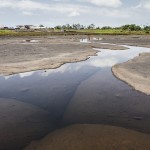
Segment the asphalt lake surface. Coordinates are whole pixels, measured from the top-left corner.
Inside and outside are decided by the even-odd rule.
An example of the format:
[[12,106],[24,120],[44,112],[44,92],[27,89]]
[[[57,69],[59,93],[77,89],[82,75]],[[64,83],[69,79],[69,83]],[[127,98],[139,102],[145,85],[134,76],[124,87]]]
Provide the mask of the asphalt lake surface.
[[[133,90],[130,86],[114,77],[111,70],[112,66],[119,63],[128,61],[143,52],[150,52],[150,49],[146,48],[139,47],[127,46],[131,49],[127,50],[114,50],[116,51],[99,49],[101,52],[98,53],[98,56],[92,56],[88,60],[76,63],[69,63],[64,65],[57,69],[44,70],[40,71],[31,72],[23,73],[18,74],[9,76],[0,76],[0,98],[14,99],[27,104],[31,104],[47,112],[49,117],[48,121],[54,125],[53,129],[62,127],[71,124],[81,123],[96,124],[103,124],[119,126],[136,130],[146,133],[150,133],[150,96],[144,94]],[[37,139],[43,136],[45,135],[45,133],[42,135],[37,133]],[[33,140],[36,139],[34,136]],[[0,120],[2,122],[4,120]]]

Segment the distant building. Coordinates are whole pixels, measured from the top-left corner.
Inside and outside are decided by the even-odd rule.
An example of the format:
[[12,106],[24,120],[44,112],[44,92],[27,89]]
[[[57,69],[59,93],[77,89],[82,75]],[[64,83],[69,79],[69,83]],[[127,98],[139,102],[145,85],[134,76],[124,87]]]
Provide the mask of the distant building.
[[42,26],[31,26],[30,29],[37,30],[42,29],[46,29],[46,27]]
[[41,26],[27,25],[17,25],[15,29],[26,30],[33,30],[46,29],[46,27],[42,26],[41,28]]
[[8,30],[15,30],[15,28],[13,27],[9,27]]
[[4,25],[0,25],[0,30],[14,30],[16,28],[12,27],[8,27]]
[[20,29],[21,28],[25,26],[23,25],[17,25],[16,28]]
[[9,27],[2,25],[0,25],[0,29],[3,30],[10,28]]

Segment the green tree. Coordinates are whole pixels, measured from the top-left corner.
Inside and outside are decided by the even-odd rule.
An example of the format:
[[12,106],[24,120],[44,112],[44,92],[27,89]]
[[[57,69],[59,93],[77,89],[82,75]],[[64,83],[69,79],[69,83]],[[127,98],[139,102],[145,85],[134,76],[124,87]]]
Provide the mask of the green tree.
[[95,25],[93,24],[91,24],[86,28],[91,29],[95,29]]
[[122,30],[135,31],[139,31],[143,29],[139,26],[134,24],[130,24],[132,25],[124,25],[120,28],[122,28]]
[[105,26],[100,29],[105,30],[111,29],[113,28],[109,26]]
[[59,29],[58,30],[62,29],[62,26],[58,25],[59,26],[55,26],[55,29]]
[[40,24],[39,27],[44,27],[44,25]]

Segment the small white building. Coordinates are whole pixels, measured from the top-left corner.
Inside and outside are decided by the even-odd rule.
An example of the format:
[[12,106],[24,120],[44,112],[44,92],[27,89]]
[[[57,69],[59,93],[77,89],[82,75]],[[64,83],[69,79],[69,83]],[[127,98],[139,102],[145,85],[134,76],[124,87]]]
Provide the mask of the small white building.
[[16,29],[25,30],[29,29],[30,30],[34,30],[47,29],[47,28],[43,26],[41,28],[41,26],[27,25],[18,25],[17,24]]
[[3,29],[7,29],[10,28],[4,25],[0,25],[0,29],[2,30]]
[[46,29],[46,27],[35,26],[31,26],[30,29],[37,30],[42,29]]

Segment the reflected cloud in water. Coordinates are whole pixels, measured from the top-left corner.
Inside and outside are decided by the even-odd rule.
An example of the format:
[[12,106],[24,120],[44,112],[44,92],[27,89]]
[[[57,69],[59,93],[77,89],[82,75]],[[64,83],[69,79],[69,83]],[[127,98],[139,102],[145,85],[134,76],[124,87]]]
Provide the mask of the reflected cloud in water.
[[[14,75],[6,76],[1,76],[6,80],[8,80],[13,78],[18,77],[22,79],[28,77],[34,76],[35,75],[44,78],[48,77],[53,74],[59,74],[72,73],[77,72],[86,67],[106,68],[110,68],[116,64],[124,62],[137,56],[141,53],[144,52],[149,52],[150,50],[147,48],[143,48],[139,47],[127,46],[131,49],[127,50],[112,50],[96,49],[94,50],[99,50],[98,56],[92,56],[86,61],[84,61],[76,63],[68,63],[56,69],[51,69],[43,71],[35,71],[23,73],[18,74]],[[83,39],[83,42],[87,43],[87,39]]]
[[[110,99],[116,92],[117,97],[121,99],[120,92],[119,90],[122,89],[121,94],[126,92],[130,92],[133,96],[130,97],[130,99],[137,97],[137,93],[135,93],[124,83],[118,81],[113,75],[111,71],[111,67],[116,64],[122,62],[127,61],[132,58],[139,55],[139,53],[146,52],[150,52],[150,49],[146,48],[132,47],[128,50],[118,50],[114,51],[110,50],[97,49],[100,51],[97,56],[91,56],[88,60],[76,63],[68,63],[63,65],[59,68],[55,69],[44,70],[22,73],[5,77],[3,76],[0,77],[0,97],[8,98],[12,98],[27,103],[35,105],[41,108],[50,112],[52,118],[61,118],[63,113],[71,99],[75,93],[77,88],[85,81],[86,81],[90,78],[92,78],[91,82],[85,86],[82,90],[86,89],[92,85],[92,89],[97,93],[94,95],[98,95],[98,97],[105,101],[109,95]],[[89,95],[86,93],[91,93],[92,90],[89,90],[89,92],[85,92],[85,95]],[[98,83],[96,88],[94,90],[95,83]],[[126,101],[122,101],[125,103],[126,105]],[[92,100],[94,100],[93,97],[92,95]],[[141,99],[143,98],[141,95]],[[92,109],[95,107],[94,105]],[[112,111],[114,110],[112,107]],[[116,95],[115,98],[116,101]]]
[[23,78],[31,76],[35,73],[33,72],[28,72],[24,73],[21,73],[19,74],[20,78]]

